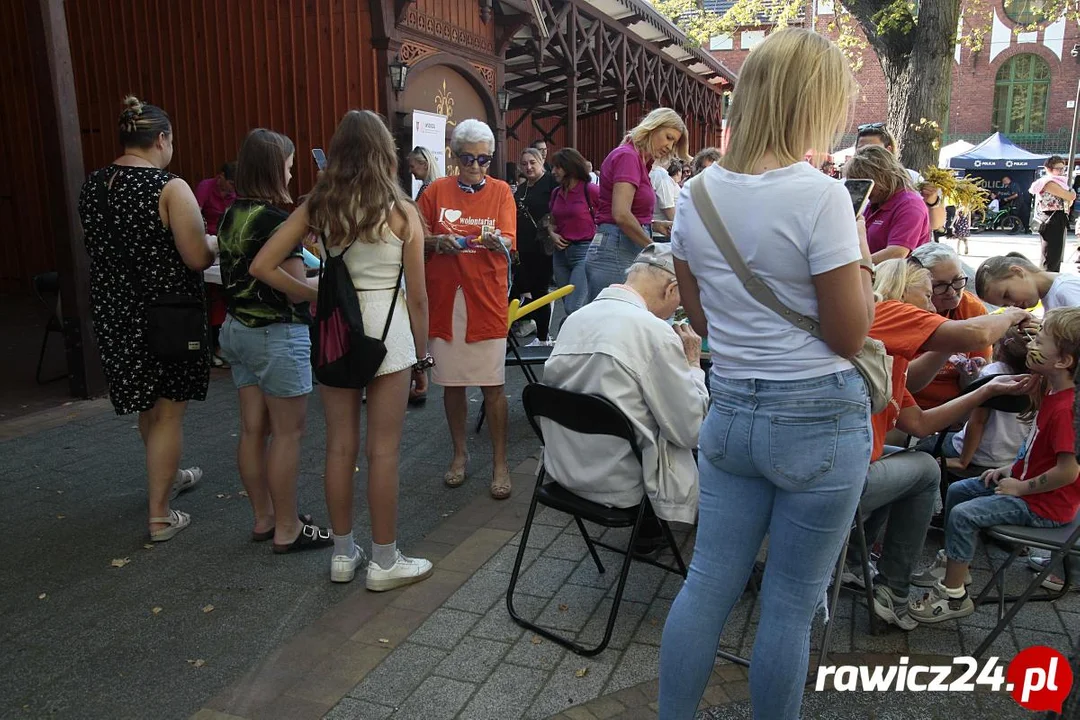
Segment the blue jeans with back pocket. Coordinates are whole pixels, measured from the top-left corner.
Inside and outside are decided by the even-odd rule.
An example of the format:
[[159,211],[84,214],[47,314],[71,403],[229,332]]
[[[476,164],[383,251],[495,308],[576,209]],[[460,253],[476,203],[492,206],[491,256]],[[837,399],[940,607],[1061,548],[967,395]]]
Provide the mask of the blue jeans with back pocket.
[[870,412],[866,386],[856,369],[795,381],[711,379],[713,402],[699,436],[700,505],[697,538],[688,576],[668,615],[662,639],[659,716],[667,720],[693,719],[713,667],[719,638],[730,613],[743,592],[765,536],[770,538],[761,596],[761,616],[751,657],[750,688],[755,719],[796,720],[799,716],[808,662],[811,624],[852,521],[867,475],[871,450]]
[[[592,302],[602,290],[613,284],[623,283],[626,279],[628,269],[643,248],[634,241],[615,225],[605,223],[597,226],[597,232],[586,253],[585,265],[588,290],[587,302]],[[646,228],[647,236],[650,231]]]

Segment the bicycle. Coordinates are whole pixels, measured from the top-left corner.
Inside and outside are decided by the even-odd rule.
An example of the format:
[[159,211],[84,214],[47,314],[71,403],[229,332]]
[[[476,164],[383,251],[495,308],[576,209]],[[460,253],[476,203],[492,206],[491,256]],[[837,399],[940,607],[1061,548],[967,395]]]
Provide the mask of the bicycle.
[[1011,208],[1006,207],[994,212],[983,210],[976,211],[972,215],[970,232],[997,231],[1005,232],[1016,235],[1023,229],[1023,220],[1012,212]]

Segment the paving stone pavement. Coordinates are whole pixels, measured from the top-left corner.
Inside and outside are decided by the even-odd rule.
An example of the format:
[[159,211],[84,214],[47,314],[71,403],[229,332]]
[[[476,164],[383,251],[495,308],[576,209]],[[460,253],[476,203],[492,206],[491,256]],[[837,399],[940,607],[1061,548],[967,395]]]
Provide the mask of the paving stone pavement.
[[[368,718],[455,718],[468,719],[655,717],[659,645],[666,616],[682,578],[641,563],[633,564],[610,647],[594,658],[581,657],[514,624],[506,610],[505,594],[521,536],[518,532],[500,548],[325,716],[329,720],[358,720]],[[599,551],[608,573],[598,574],[576,527],[567,517],[547,508],[540,509],[527,543],[514,605],[524,617],[562,632],[582,643],[594,643],[601,638],[621,558],[606,550]],[[985,607],[969,618],[904,633],[895,628],[881,628],[876,636],[868,634],[868,613],[859,595],[843,593],[834,614],[835,627],[831,651],[839,661],[896,661],[901,655],[951,657],[971,652],[994,622],[993,608]],[[1080,638],[1080,594],[1074,592],[1053,605],[1031,604],[993,646],[992,653],[1009,659],[1021,648],[1040,643],[1068,652]],[[721,662],[703,702],[701,718],[750,717],[745,670]],[[748,592],[737,605],[720,643],[722,648],[746,657],[750,652],[760,613]],[[948,703],[938,706],[916,694],[899,692],[887,718],[939,717],[922,713],[933,704],[945,718]],[[853,717],[834,693],[807,693],[806,718]],[[996,717],[1021,717],[1011,697],[986,695],[977,704]],[[1001,550],[982,548],[973,570],[976,587],[990,577],[989,562],[1003,559]],[[690,528],[676,526],[686,559],[693,550]],[[626,530],[607,530],[601,536],[614,544],[625,541]],[[1008,577],[1013,589],[1031,576],[1019,568]],[[820,648],[824,626],[816,625],[811,639],[814,653]],[[929,562],[941,538],[931,538],[925,560]],[[517,469],[523,477],[531,466]],[[603,531],[586,523],[592,533]]]

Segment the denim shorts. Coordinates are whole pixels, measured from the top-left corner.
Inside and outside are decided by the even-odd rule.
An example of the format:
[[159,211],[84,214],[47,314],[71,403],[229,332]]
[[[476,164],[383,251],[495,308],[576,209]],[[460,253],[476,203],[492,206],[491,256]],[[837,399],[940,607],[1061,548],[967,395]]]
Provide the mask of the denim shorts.
[[272,397],[289,398],[309,394],[312,389],[312,375],[310,361],[310,335],[307,325],[296,323],[275,323],[267,326],[254,328],[247,327],[228,314],[220,334],[220,343],[223,356],[230,363],[234,383],[238,389],[257,385],[263,393]]

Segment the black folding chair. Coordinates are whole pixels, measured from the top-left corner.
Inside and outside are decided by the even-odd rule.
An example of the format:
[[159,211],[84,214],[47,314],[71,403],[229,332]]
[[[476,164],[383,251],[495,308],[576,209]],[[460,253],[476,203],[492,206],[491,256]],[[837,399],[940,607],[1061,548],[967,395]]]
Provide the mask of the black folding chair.
[[[1069,592],[1073,583],[1070,565],[1072,560],[1080,557],[1080,515],[1072,523],[1058,528],[1039,528],[1024,526],[1002,525],[990,527],[985,530],[986,535],[997,543],[1011,547],[1010,555],[996,571],[986,586],[973,600],[976,606],[991,602],[998,602],[998,623],[972,654],[976,658],[981,656],[1028,602],[1043,601],[1054,602]],[[1005,595],[1005,573],[1025,547],[1047,550],[1052,554],[1045,568],[1033,577],[1022,594],[1015,596]],[[1063,587],[1058,591],[1047,591],[1035,594],[1059,559],[1064,566]],[[1011,603],[1009,610],[1005,610],[1005,603]],[[990,590],[996,590],[995,594],[989,596]]]
[[[612,508],[583,499],[554,481],[545,482],[546,472],[541,458],[533,495],[512,572],[506,598],[509,614],[516,623],[583,656],[593,656],[602,652],[610,642],[632,560],[636,559],[685,577],[687,570],[667,521],[657,519],[678,567],[666,565],[633,550],[649,502],[646,496],[635,506],[627,508]],[[596,551],[596,545],[621,554],[624,559],[603,638],[597,646],[588,648],[520,617],[514,606],[514,594],[533,521],[539,504],[573,516],[598,571],[604,573],[605,569]],[[525,386],[522,396],[526,417],[543,444],[544,440],[538,419],[545,418],[571,431],[589,435],[604,435],[625,439],[640,464],[642,457],[631,424],[619,408],[605,398],[566,391],[535,383]],[[591,537],[584,526],[583,519],[608,528],[632,527],[629,543],[625,548],[616,547]]]
[[49,313],[41,344],[35,375],[35,379],[38,384],[46,384],[67,377],[68,372],[46,379],[42,379],[42,371],[49,338],[52,333],[58,333],[63,337],[63,329],[60,299],[60,289],[58,273],[54,271],[35,275],[32,281],[34,294]]
[[[543,366],[551,354],[553,347],[549,346],[539,346],[527,347],[521,345],[511,329],[507,337],[507,352],[505,362],[505,367],[520,367],[528,384],[538,383],[538,378],[534,367]],[[480,432],[486,416],[486,406],[482,403],[476,426],[476,432]]]

